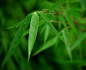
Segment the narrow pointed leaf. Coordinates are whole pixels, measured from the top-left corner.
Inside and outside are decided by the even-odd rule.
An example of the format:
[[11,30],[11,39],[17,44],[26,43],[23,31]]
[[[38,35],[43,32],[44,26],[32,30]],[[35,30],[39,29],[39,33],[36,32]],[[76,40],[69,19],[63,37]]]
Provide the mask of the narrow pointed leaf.
[[69,2],[69,0],[66,0],[66,5],[67,9],[70,9]]
[[48,12],[50,12],[58,8],[60,4],[61,4],[65,1],[64,0],[60,0],[53,5],[53,6],[48,9]]
[[15,28],[21,25],[21,24],[24,20],[21,21],[5,29]]
[[43,45],[42,47],[37,50],[37,51],[32,54],[32,56],[34,56],[45,50],[49,48],[55,44],[58,37],[57,36],[53,38],[48,41],[44,44]]
[[81,34],[77,40],[76,40],[71,49],[72,50],[74,50],[85,38],[86,40],[86,31],[85,33]]
[[[25,35],[29,34],[29,29],[27,30],[23,33],[22,37],[27,36]],[[41,20],[39,23],[39,27],[45,23],[45,21]]]
[[67,24],[66,26],[66,21],[63,15],[61,14],[63,13],[60,13],[60,17],[64,26],[68,32]]
[[29,34],[29,29],[27,30],[23,33],[22,37],[27,36],[25,35]]
[[74,24],[72,20],[69,15],[68,11],[65,11],[65,16],[68,22],[72,28],[75,32],[77,34],[78,34]]
[[45,43],[49,35],[50,29],[49,25],[47,25],[46,28],[44,38],[44,43]]
[[46,28],[47,24],[45,24],[42,29],[40,33],[41,34]]
[[68,13],[72,15],[74,17],[79,20],[81,20],[81,17],[76,13],[70,10],[68,10]]
[[59,15],[59,29],[61,26],[61,19]]
[[28,24],[27,21],[28,19],[30,23],[30,18],[32,14],[31,14],[27,15],[27,16],[23,22],[22,23],[15,36],[11,44],[9,49],[3,62],[2,66],[2,68],[9,59],[18,45],[22,36],[23,32],[25,31],[28,26],[29,22]]
[[[45,43],[49,35],[50,29],[49,25],[47,23],[44,36],[44,43]],[[52,18],[53,14],[51,13],[50,12],[47,16],[49,19],[50,21]]]
[[64,41],[61,36],[60,36],[58,32],[52,24],[48,18],[44,13],[40,12],[39,13],[39,14],[45,21],[56,34],[56,36],[57,34],[59,38],[64,42]]
[[39,23],[39,27],[45,23],[44,19],[43,21],[42,19]]
[[32,51],[36,38],[38,29],[39,21],[39,17],[37,13],[33,13],[31,20],[29,33],[28,42],[28,62],[31,54],[31,52]]
[[[68,36],[67,34],[66,31],[63,31],[62,35],[63,34],[63,38],[64,38],[65,42],[67,42],[65,43],[66,49],[67,49],[68,54],[70,58],[72,60],[72,54],[71,54],[70,43],[69,43]],[[66,43],[68,43],[66,44]]]

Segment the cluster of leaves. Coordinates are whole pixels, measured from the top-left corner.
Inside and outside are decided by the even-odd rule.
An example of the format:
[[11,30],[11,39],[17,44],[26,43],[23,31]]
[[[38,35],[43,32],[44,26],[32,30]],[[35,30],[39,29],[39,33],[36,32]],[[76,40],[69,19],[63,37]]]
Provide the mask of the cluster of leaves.
[[[9,60],[19,43],[22,37],[27,36],[25,35],[29,35],[28,38],[28,62],[31,55],[33,48],[35,47],[36,37],[38,38],[37,36],[38,30],[42,29],[41,32],[42,34],[44,30],[45,31],[44,34],[44,41],[43,45],[32,54],[32,56],[35,56],[45,50],[55,45],[55,47],[61,46],[59,44],[60,40],[62,44],[65,44],[65,49],[68,52],[66,52],[68,57],[65,58],[70,58],[70,61],[67,61],[63,62],[64,58],[61,60],[63,61],[55,59],[55,61],[58,61],[58,63],[69,63],[70,64],[75,63],[79,63],[82,67],[84,63],[85,64],[86,60],[83,59],[82,52],[83,54],[82,49],[86,53],[84,49],[81,48],[85,48],[84,46],[86,46],[86,31],[85,33],[86,27],[85,29],[86,24],[85,20],[80,16],[81,15],[75,12],[71,10],[73,9],[70,9],[69,2],[72,2],[68,0],[66,0],[66,2],[64,0],[60,0],[58,1],[52,6],[48,9],[42,11],[38,11],[28,14],[25,19],[19,22],[12,26],[7,28],[8,29],[12,28],[19,27],[19,28],[11,44],[9,49],[3,62],[2,67],[3,69],[3,67],[8,60]],[[73,57],[74,56],[79,55],[71,52],[74,50],[79,51],[80,53],[80,57],[78,56],[77,57]],[[59,26],[59,30],[57,29],[53,23],[57,23],[59,24],[55,24]],[[29,25],[30,23],[30,27],[28,30],[27,28]],[[48,35],[51,35],[52,39],[48,37],[50,36]],[[56,54],[58,55],[57,58],[59,55],[59,52]],[[59,19],[54,19],[57,17]],[[53,33],[53,35],[49,34],[52,33]],[[76,38],[75,40],[75,36],[77,36]],[[60,47],[63,51],[62,47]],[[63,57],[60,55],[61,57],[59,57],[59,58]],[[55,50],[57,51],[59,51],[60,50]],[[76,59],[77,60],[74,60],[74,58]],[[76,58],[80,59],[78,60]],[[55,21],[58,20],[60,21]],[[66,3],[66,7],[65,6]],[[84,28],[83,26],[84,24]],[[62,52],[61,50],[60,52]],[[82,64],[80,64],[81,62]],[[64,28],[61,28],[62,27]],[[82,45],[83,44],[83,47]],[[82,59],[84,60],[81,60]]]

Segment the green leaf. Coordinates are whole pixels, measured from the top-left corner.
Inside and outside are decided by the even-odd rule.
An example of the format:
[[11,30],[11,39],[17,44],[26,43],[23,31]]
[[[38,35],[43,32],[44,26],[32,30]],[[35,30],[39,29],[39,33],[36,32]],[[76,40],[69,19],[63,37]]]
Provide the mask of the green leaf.
[[70,9],[69,2],[69,0],[66,0],[66,5],[67,9]]
[[22,37],[27,36],[25,35],[29,34],[29,29],[27,30],[23,33]]
[[25,19],[22,23],[15,36],[11,44],[6,56],[1,67],[3,67],[5,64],[9,59],[18,45],[21,39],[23,33],[26,29],[27,28],[29,23],[27,23],[27,19],[28,20],[29,20],[28,22],[30,22],[31,15],[33,14],[30,14],[28,15],[27,16]]
[[56,2],[53,6],[48,9],[48,12],[54,11],[53,10],[58,8],[60,4],[61,4],[65,1],[63,0],[59,0],[61,1]]
[[[64,41],[66,42],[65,45],[69,56],[72,61],[72,56],[70,47],[70,43],[68,39],[68,36],[66,31],[63,31],[62,35],[63,34]],[[67,44],[66,45],[66,43],[67,43]]]
[[28,62],[31,54],[31,52],[32,50],[36,39],[38,28],[39,22],[39,18],[38,14],[34,12],[31,19],[30,27],[28,40]]
[[66,21],[63,15],[61,14],[63,13],[60,13],[60,17],[64,26],[69,33],[66,23]]
[[52,24],[48,18],[44,13],[40,12],[39,13],[39,14],[45,21],[56,34],[56,36],[57,34],[59,38],[64,42],[64,41],[61,36],[60,36],[58,32]]
[[39,27],[45,23],[45,21],[44,20],[40,20],[39,25]]
[[78,34],[74,24],[72,20],[69,15],[68,11],[65,11],[65,16],[68,22],[72,28],[75,32],[77,34]]
[[85,38],[86,40],[86,31],[85,33],[81,34],[77,40],[76,40],[71,49],[72,50],[74,50]]
[[21,25],[21,22],[22,24],[24,20],[23,20],[19,22],[5,29],[15,28]]
[[[44,43],[45,43],[49,35],[50,29],[49,25],[47,23],[44,36]],[[49,19],[50,21],[52,18],[53,14],[51,13],[50,12],[47,16]]]
[[58,37],[57,36],[53,38],[48,41],[44,44],[43,44],[41,48],[40,48],[35,52],[31,55],[34,56],[45,50],[49,48],[55,44]]
[[44,38],[44,43],[45,43],[49,35],[50,29],[49,25],[47,25],[46,28]]
[[48,24],[45,24],[42,29],[40,33],[41,34],[45,29],[47,25]]
[[[27,36],[25,35],[29,34],[29,29],[27,30],[23,33],[22,37]],[[39,27],[45,23],[44,19],[43,21],[42,19],[39,23]]]
[[68,10],[68,13],[72,15],[74,17],[79,20],[81,20],[81,17],[76,13],[70,10]]
[[59,15],[59,29],[61,26],[61,19]]

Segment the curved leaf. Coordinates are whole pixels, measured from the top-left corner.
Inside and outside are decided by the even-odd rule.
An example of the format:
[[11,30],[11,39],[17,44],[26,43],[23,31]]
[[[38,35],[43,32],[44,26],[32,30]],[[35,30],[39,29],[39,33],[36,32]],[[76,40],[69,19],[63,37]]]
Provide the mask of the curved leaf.
[[3,62],[2,66],[2,68],[9,59],[13,53],[15,49],[18,45],[22,36],[23,32],[25,31],[28,26],[29,23],[28,23],[27,24],[27,20],[29,20],[28,22],[31,22],[30,21],[30,18],[32,14],[30,14],[28,15],[27,16],[23,22],[22,23],[15,36],[11,44],[6,56]]
[[28,40],[28,62],[31,54],[31,52],[32,50],[36,39],[38,28],[39,22],[39,18],[38,14],[34,12],[31,19],[30,27]]

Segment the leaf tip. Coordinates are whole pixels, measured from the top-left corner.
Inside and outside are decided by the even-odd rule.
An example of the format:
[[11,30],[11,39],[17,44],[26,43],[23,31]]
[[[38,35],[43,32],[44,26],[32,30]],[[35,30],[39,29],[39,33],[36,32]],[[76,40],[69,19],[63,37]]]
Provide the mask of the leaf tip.
[[28,56],[28,63],[30,58],[30,53]]

